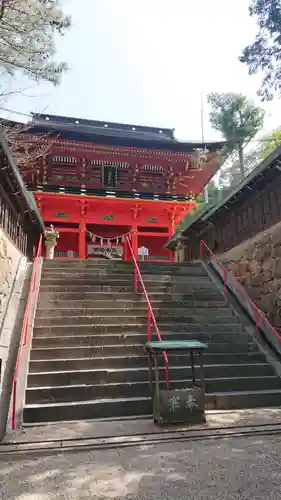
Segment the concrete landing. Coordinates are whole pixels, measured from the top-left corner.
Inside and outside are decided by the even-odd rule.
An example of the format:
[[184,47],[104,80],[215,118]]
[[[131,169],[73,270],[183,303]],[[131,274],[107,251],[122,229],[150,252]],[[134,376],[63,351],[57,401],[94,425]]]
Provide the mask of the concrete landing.
[[58,449],[69,449],[82,447],[105,448],[128,446],[168,441],[190,439],[200,439],[252,433],[256,432],[263,433],[281,433],[281,409],[277,408],[228,411],[207,411],[207,423],[193,426],[168,426],[162,427],[154,424],[151,418],[143,419],[129,419],[101,421],[96,420],[46,424],[26,427],[15,433],[7,434],[0,447],[0,454],[19,451],[26,452]]

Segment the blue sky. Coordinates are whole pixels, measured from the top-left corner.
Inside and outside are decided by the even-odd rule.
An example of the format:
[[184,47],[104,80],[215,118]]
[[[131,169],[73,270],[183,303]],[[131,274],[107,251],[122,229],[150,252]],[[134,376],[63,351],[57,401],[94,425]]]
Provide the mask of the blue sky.
[[[27,114],[32,111],[101,120],[175,128],[178,139],[200,140],[200,93],[233,91],[243,93],[259,102],[256,94],[261,77],[249,76],[246,67],[237,61],[242,48],[253,40],[256,30],[254,21],[248,16],[248,0],[63,0],[65,10],[73,16],[73,26],[68,35],[57,40],[58,58],[68,62],[69,70],[64,77],[60,87],[54,88],[46,84],[31,88],[23,95],[15,96],[5,103],[6,107]],[[280,125],[281,101],[277,99],[272,103],[265,106],[267,113],[265,132]],[[205,139],[214,139],[218,137],[208,122],[208,109],[206,105],[205,112]],[[18,88],[31,85],[20,79],[17,83]],[[9,113],[11,119],[17,117]]]

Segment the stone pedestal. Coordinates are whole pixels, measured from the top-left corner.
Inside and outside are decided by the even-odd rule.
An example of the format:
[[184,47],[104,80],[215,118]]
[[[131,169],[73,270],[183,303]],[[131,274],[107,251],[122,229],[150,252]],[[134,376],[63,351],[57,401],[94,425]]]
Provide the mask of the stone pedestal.
[[[175,423],[197,424],[205,421],[205,390],[203,369],[202,354],[207,345],[196,341],[176,342],[163,341],[147,342],[146,349],[149,359],[150,381],[151,394],[153,405],[153,411],[154,421],[160,424]],[[190,355],[191,377],[190,381],[185,382],[185,386],[179,388],[173,386],[173,382],[166,383],[166,389],[163,388],[163,383],[160,379],[160,375],[158,361],[159,356],[163,356],[165,352],[169,358],[169,353],[177,354],[181,354],[185,353]],[[197,354],[200,368],[199,376],[196,381],[194,357]],[[172,367],[169,370],[169,379],[171,376]]]
[[192,386],[194,387],[184,389],[160,390],[159,392],[155,391],[153,395],[153,409],[154,419],[158,424],[173,423],[185,423],[190,424],[205,423],[205,394],[201,387]]

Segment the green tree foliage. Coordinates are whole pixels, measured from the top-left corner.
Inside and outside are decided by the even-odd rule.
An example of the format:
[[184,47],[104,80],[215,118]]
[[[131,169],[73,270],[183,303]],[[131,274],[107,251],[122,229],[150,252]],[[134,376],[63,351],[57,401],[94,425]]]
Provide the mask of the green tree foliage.
[[218,204],[225,194],[225,188],[219,187],[219,185],[212,181],[208,184],[208,203],[205,202],[204,197],[203,191],[196,199],[197,205],[189,212],[185,216],[177,227],[175,231],[179,231],[183,228],[195,218],[197,218],[199,214],[204,212],[206,208],[210,208]]
[[49,81],[55,84],[59,83],[62,72],[66,70],[67,66],[64,62],[57,62],[55,58],[55,38],[57,34],[62,35],[69,29],[71,22],[70,17],[65,15],[60,5],[60,0],[0,0],[0,70],[3,76],[8,74],[13,76],[18,71],[19,71],[36,80],[44,80]]
[[[238,157],[230,159],[224,166],[221,172],[219,183],[224,186],[224,193],[232,191],[239,183],[241,181],[240,162]],[[262,160],[260,144],[257,144],[256,147],[247,152],[244,156],[244,169],[245,177],[251,173]]]
[[261,152],[261,158],[263,159],[270,155],[270,154],[275,148],[281,144],[281,127],[279,127],[273,131],[270,135],[265,137],[262,143]]
[[218,185],[211,181],[208,186],[208,204],[213,205],[217,204],[220,201],[221,197],[221,190]]
[[[204,193],[203,191],[196,199],[197,205],[185,216],[175,230],[179,231],[205,211],[207,208],[210,209],[224,200],[235,188],[241,180],[240,167],[239,158],[230,158],[227,165],[224,165],[223,169],[221,169],[215,183],[211,181],[208,186],[208,203],[205,202]],[[258,147],[246,153],[244,158],[245,174],[246,176],[261,162],[261,151],[259,145]]]
[[245,173],[243,153],[243,148],[249,141],[262,127],[264,120],[264,110],[256,106],[243,95],[239,93],[213,93],[208,95],[207,100],[211,107],[210,120],[213,128],[221,133],[223,137],[228,143],[225,153],[230,155],[234,150],[238,150],[240,172],[241,178],[245,178]]
[[252,0],[249,10],[251,16],[257,20],[258,30],[255,41],[244,49],[239,59],[248,66],[249,74],[255,74],[262,70],[264,76],[261,88],[259,94],[263,100],[271,100],[275,92],[281,92],[281,0]]

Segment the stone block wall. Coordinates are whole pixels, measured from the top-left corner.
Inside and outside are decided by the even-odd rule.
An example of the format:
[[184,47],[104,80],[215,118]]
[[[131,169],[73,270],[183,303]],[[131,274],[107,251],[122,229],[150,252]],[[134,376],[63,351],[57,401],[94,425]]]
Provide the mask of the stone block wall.
[[218,256],[219,260],[236,276],[254,301],[266,315],[269,320],[277,329],[281,329],[281,222],[269,229],[235,247],[226,253]]

